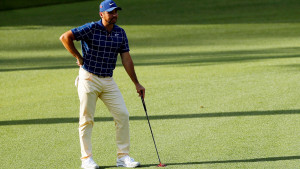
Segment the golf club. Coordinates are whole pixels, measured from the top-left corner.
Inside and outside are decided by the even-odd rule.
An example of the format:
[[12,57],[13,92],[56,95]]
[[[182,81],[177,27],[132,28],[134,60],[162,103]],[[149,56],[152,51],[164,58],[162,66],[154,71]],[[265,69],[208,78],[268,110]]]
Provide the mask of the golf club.
[[166,167],[166,165],[161,163],[161,162],[157,148],[154,137],[150,123],[146,107],[145,102],[143,96],[143,92],[141,92],[142,94],[141,93],[141,98],[143,105],[145,111],[149,126],[153,140],[155,147],[159,162],[159,166],[158,164],[157,167]]

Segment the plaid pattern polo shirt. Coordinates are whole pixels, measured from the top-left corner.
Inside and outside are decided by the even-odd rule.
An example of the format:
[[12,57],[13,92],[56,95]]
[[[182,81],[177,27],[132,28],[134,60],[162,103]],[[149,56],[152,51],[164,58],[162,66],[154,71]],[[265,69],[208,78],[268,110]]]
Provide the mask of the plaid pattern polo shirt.
[[129,50],[128,40],[125,32],[120,26],[114,25],[113,29],[109,34],[102,23],[102,19],[101,21],[88,23],[82,26],[75,28],[71,30],[74,35],[76,40],[81,42],[82,54],[84,63],[82,67],[89,72],[97,75],[104,76],[108,76],[113,77],[113,70],[115,69],[118,53],[128,52]]

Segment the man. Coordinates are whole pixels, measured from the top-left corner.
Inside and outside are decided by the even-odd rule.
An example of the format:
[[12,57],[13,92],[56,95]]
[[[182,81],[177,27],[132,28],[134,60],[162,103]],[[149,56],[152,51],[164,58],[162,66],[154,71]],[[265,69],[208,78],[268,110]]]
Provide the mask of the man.
[[[129,156],[129,114],[122,96],[113,78],[113,70],[115,69],[118,53],[120,54],[124,68],[135,85],[136,89],[140,96],[145,96],[145,89],[139,82],[135,73],[134,66],[129,51],[129,47],[127,37],[125,31],[115,24],[118,18],[118,10],[122,9],[117,6],[115,2],[111,0],[106,0],[100,3],[100,10],[99,14],[101,18],[98,22],[92,22],[68,31],[61,35],[60,39],[65,47],[77,60],[77,64],[80,68],[79,75],[76,79],[75,83],[78,89],[78,94],[80,102],[80,110],[79,131],[81,151],[82,168],[99,168],[92,158],[92,152],[91,135],[94,122],[94,115],[97,99],[100,98],[108,108],[114,118],[116,130],[117,156],[117,166],[126,167],[136,167],[141,164],[130,157]],[[82,57],[74,45],[74,40],[81,41]]]

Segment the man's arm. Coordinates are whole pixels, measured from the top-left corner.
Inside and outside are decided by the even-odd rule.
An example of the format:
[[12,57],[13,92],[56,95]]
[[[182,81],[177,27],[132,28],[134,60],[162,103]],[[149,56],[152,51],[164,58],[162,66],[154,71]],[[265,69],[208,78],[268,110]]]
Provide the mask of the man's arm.
[[76,39],[75,38],[71,30],[70,30],[66,32],[60,36],[60,39],[65,48],[77,59],[77,64],[78,66],[82,66],[83,64],[83,58],[76,48],[75,47],[74,42],[72,42]]
[[136,86],[137,94],[138,92],[140,97],[143,93],[143,97],[145,97],[145,88],[140,84],[138,80],[134,69],[134,65],[131,57],[129,52],[123,52],[125,53],[121,53],[121,55],[122,63],[127,73],[135,85]]

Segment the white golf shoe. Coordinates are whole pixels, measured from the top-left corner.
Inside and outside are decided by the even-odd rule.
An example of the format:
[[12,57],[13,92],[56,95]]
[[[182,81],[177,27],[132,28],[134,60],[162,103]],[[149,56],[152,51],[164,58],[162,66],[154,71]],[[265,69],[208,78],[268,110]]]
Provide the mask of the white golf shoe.
[[86,169],[99,169],[99,167],[95,162],[92,157],[88,157],[90,158],[84,159],[83,158],[82,163],[81,168]]
[[140,163],[135,161],[134,160],[134,159],[130,157],[127,155],[119,159],[117,159],[117,167],[121,167],[134,168],[140,166]]

